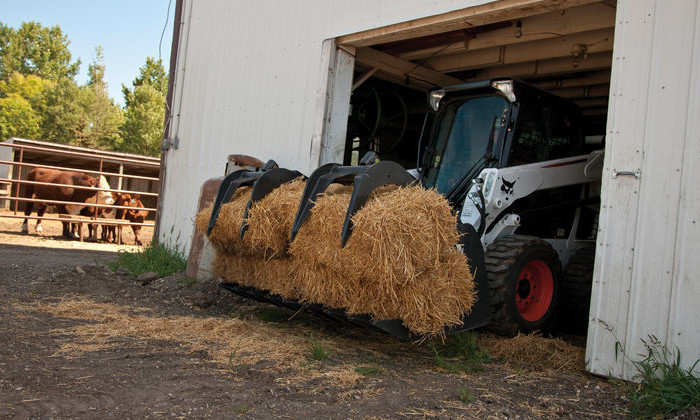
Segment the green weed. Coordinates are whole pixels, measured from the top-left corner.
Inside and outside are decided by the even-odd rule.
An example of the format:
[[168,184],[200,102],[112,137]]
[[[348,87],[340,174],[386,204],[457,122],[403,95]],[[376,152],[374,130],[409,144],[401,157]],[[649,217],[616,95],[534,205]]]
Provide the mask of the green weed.
[[374,365],[362,365],[364,366],[359,366],[355,368],[355,372],[364,376],[377,376],[382,375],[386,372],[384,369],[378,366]]
[[165,277],[186,269],[187,264],[187,260],[183,252],[176,246],[172,248],[160,243],[154,241],[147,247],[135,252],[120,252],[116,262],[108,262],[107,266],[115,272],[121,266],[128,270],[134,278],[145,272],[156,272],[161,277]]
[[483,369],[482,365],[491,362],[491,358],[487,350],[478,347],[476,343],[476,334],[472,331],[454,335],[447,338],[444,343],[440,344],[431,343],[431,347],[433,351],[435,363],[440,367],[452,373],[467,372],[471,372]]
[[250,410],[250,407],[249,407],[245,404],[234,405],[233,409],[240,414],[244,414]]
[[[642,340],[647,353],[638,355],[643,359],[632,362],[638,373],[635,378],[642,381],[630,390],[629,395],[632,402],[632,415],[637,418],[659,418],[676,414],[700,404],[700,377],[695,375],[694,371],[700,360],[696,361],[689,369],[682,369],[681,364],[681,355],[679,350],[676,346],[675,352],[670,350],[653,335],[649,335],[647,340]],[[618,350],[616,345],[616,355]]]
[[468,390],[464,388],[458,388],[457,390],[460,394],[458,398],[462,402],[466,404],[469,404],[475,401],[475,396]]
[[330,356],[331,352],[324,346],[322,342],[316,342],[312,335],[309,341],[311,353],[312,360],[322,361],[326,360]]
[[229,356],[228,362],[229,370],[233,371],[234,372],[241,366],[239,365],[234,363],[238,349],[239,349],[242,339],[241,337],[233,350]]

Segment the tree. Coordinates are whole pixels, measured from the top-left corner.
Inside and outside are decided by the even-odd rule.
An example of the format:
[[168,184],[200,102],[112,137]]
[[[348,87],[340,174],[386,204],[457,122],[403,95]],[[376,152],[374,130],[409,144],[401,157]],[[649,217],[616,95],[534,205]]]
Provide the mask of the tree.
[[0,81],[0,141],[12,137],[38,138],[41,132],[40,128],[42,120],[40,112],[44,89],[51,83],[36,76],[24,76],[16,72],[7,80]]
[[96,50],[96,56],[88,71],[89,79],[86,87],[87,91],[84,104],[87,117],[87,126],[78,140],[81,146],[105,149],[113,149],[117,147],[120,141],[119,130],[124,121],[124,111],[108,96],[107,83],[104,78],[106,72],[102,47],[98,46]]
[[121,151],[155,156],[159,155],[160,151],[164,117],[165,97],[155,88],[147,83],[135,87],[131,94],[131,100],[126,112],[126,120],[122,127],[121,134],[123,140],[119,148]]
[[87,101],[87,91],[79,86],[71,79],[62,79],[46,89],[44,95],[44,101],[41,108],[41,114],[43,118],[42,129],[42,139],[50,141],[67,144],[72,144],[81,137],[87,126],[87,114],[84,105]]
[[[165,97],[167,95],[168,81],[168,77],[163,66],[161,59],[157,60],[152,57],[146,57],[146,63],[139,70],[139,75],[134,79],[133,84],[134,87],[146,84],[153,87]],[[125,101],[125,108],[128,108],[133,91],[123,84],[122,89]]]
[[84,86],[79,86],[71,79],[63,78],[44,91],[44,99],[41,107],[42,123],[42,135],[45,140],[76,145],[84,147],[113,150],[118,146],[120,140],[119,133],[120,128],[124,121],[124,111],[108,96],[106,80],[104,80],[105,72],[104,58],[101,47],[97,47],[95,59],[89,67],[89,82]]
[[63,35],[60,26],[44,27],[39,22],[23,22],[19,29],[15,30],[5,25],[0,22],[0,80],[6,80],[15,72],[25,75],[35,75],[48,80],[56,81],[62,78],[73,78],[78,71],[80,60],[71,63],[71,54],[68,48],[69,42],[67,36]]
[[162,60],[156,60],[152,57],[148,57],[145,64],[139,70],[139,75],[133,80],[133,90],[123,85],[122,89],[126,105],[125,110],[126,120],[121,130],[122,142],[118,148],[123,151],[156,156],[160,154],[161,143],[165,110],[165,99],[167,91],[168,78],[162,64]]
[[95,48],[95,59],[92,64],[89,65],[88,72],[89,79],[87,85],[101,92],[107,92],[107,84],[105,80],[106,67],[104,63],[104,58],[103,49],[100,45]]

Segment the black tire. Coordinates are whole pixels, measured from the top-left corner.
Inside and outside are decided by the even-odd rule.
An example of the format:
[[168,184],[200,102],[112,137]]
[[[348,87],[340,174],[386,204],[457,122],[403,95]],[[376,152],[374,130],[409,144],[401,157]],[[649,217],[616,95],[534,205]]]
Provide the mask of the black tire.
[[[487,276],[489,285],[491,308],[491,318],[488,328],[495,333],[511,336],[519,331],[528,332],[537,330],[545,332],[551,328],[557,316],[559,301],[559,291],[562,275],[561,264],[557,254],[549,243],[538,238],[525,236],[511,235],[497,240],[487,248],[485,255]],[[532,272],[536,273],[533,279]]]
[[590,308],[591,293],[595,255],[595,244],[586,244],[575,252],[569,261],[564,272],[564,280],[562,286],[562,299],[560,323],[562,329],[570,332],[581,333],[586,331],[588,324]]

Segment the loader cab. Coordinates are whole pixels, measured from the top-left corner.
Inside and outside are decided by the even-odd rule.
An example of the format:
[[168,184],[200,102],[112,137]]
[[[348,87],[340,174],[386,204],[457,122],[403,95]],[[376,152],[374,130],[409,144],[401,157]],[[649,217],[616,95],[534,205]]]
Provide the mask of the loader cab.
[[461,205],[474,178],[486,167],[500,168],[577,155],[582,152],[583,140],[580,124],[581,118],[579,109],[572,103],[527,84],[510,78],[500,78],[478,82],[433,89],[428,94],[429,105],[436,113],[429,143],[422,155],[421,183],[442,192],[455,207]]

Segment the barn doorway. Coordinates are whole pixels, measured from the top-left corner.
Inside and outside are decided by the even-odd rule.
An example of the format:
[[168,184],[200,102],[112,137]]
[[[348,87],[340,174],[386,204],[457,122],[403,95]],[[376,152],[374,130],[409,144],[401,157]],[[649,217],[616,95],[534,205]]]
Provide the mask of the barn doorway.
[[537,4],[493,3],[340,37],[335,40],[337,46],[353,53],[350,105],[342,159],[345,164],[352,164],[368,150],[376,151],[382,159],[397,161],[407,168],[415,168],[421,134],[430,127],[430,115],[426,98],[427,90],[433,87],[466,83],[498,77],[514,77],[572,101],[580,107],[584,116],[583,131],[591,148],[602,147],[605,131],[612,59],[616,6],[614,1],[583,1],[543,2]]

